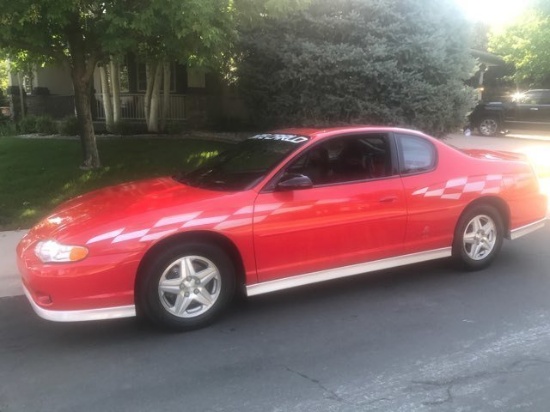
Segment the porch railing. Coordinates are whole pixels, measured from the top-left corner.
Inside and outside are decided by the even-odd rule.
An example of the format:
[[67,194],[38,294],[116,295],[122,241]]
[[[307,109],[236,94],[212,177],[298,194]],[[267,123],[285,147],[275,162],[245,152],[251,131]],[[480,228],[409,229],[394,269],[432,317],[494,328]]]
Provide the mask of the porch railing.
[[[132,93],[123,93],[121,96],[121,118],[124,120],[145,120],[145,115],[144,104],[145,98],[144,94]],[[190,102],[188,102],[188,96],[184,95],[178,95],[170,94],[170,100],[168,118],[170,120],[187,120],[187,107]],[[105,120],[105,115],[103,101],[103,94],[95,94],[96,106],[96,116],[98,120]],[[161,94],[159,115],[162,113],[163,103],[162,95]]]

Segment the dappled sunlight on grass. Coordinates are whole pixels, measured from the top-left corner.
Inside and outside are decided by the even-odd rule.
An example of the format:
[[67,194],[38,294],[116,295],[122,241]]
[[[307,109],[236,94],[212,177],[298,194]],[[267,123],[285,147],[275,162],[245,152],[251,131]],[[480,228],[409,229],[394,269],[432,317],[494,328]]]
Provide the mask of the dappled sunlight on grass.
[[20,216],[23,218],[28,218],[36,216],[37,212],[37,210],[36,209],[26,208],[28,209],[24,209]]
[[92,189],[94,185],[94,182],[99,182],[100,186],[104,177],[104,176],[108,174],[111,169],[112,168],[108,167],[97,170],[92,170],[84,172],[77,178],[69,181],[64,184],[63,185],[58,193],[53,193],[49,204],[54,207],[66,200],[79,195],[86,191],[87,188]]
[[94,170],[90,170],[82,174],[78,179],[79,182],[84,183],[91,181],[89,180],[97,179],[109,172],[109,168],[102,168],[104,169]]

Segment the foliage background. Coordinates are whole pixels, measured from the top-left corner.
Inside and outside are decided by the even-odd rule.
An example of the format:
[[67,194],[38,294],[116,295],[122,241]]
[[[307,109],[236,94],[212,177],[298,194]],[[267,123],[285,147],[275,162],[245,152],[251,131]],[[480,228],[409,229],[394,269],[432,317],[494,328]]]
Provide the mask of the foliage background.
[[241,29],[238,72],[241,91],[253,113],[256,124],[261,127],[308,126],[319,126],[342,123],[378,123],[418,128],[436,135],[442,135],[463,125],[465,115],[475,103],[473,91],[463,83],[475,73],[475,63],[469,52],[469,28],[452,0],[314,0],[306,10],[287,16],[283,19],[266,16],[262,24]]
[[521,16],[517,20],[514,24],[501,31],[491,33],[489,40],[490,51],[500,55],[508,62],[515,66],[515,72],[512,77],[519,88],[550,88],[550,0],[539,0]]

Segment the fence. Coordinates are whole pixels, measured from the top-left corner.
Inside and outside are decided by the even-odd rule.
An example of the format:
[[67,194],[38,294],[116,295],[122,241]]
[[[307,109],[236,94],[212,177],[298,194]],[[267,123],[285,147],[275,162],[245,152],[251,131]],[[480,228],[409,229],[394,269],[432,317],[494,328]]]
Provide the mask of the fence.
[[[144,120],[145,118],[144,110],[145,94],[122,93],[120,97],[121,101],[121,118],[125,120]],[[170,94],[169,112],[167,118],[169,120],[186,120],[188,117],[188,107],[190,103],[188,95],[176,95]],[[96,106],[96,116],[98,120],[105,120],[105,115],[102,94],[95,94]],[[160,99],[159,116],[161,112],[162,114],[163,106],[162,94]]]

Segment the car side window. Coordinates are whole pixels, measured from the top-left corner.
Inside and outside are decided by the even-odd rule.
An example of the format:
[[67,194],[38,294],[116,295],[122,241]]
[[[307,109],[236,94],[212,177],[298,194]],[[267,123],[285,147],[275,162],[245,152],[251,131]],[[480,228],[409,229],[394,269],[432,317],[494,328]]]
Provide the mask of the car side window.
[[400,173],[403,175],[420,173],[432,170],[434,169],[437,161],[436,151],[434,145],[427,140],[417,136],[400,134],[396,134],[400,157]]
[[525,93],[525,94],[521,100],[520,103],[532,105],[541,104],[541,103],[543,96],[541,92],[535,91],[537,92],[529,92]]
[[351,182],[385,177],[391,175],[391,155],[388,137],[386,134],[367,134],[356,136],[345,136],[334,138],[313,147],[301,156],[287,168],[287,173],[297,173],[302,174],[310,178],[314,186],[330,184]]
[[550,105],[550,91],[545,91],[541,94],[540,103],[540,104],[545,105]]

